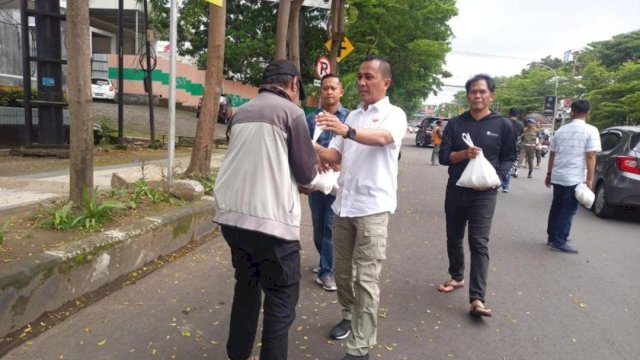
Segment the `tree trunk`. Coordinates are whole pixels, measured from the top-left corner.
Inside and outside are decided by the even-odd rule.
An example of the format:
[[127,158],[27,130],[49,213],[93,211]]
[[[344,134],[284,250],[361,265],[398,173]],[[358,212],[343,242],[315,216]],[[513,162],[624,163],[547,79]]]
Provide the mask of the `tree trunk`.
[[91,64],[90,60],[91,54],[89,42],[90,31],[89,22],[89,6],[87,1],[70,1],[67,5],[67,33],[75,36],[67,36],[68,86],[68,94],[70,126],[70,199],[76,203],[80,203],[82,199],[83,188],[87,190],[90,195],[93,190],[93,128],[91,82]]
[[286,48],[289,16],[291,7],[291,0],[283,0],[279,2],[277,25],[276,38],[276,50],[275,59],[286,59],[287,57]]
[[211,155],[216,121],[218,114],[220,97],[224,78],[223,75],[225,28],[226,14],[226,0],[223,7],[210,5],[207,58],[207,65],[205,77],[205,87],[200,116],[197,124],[195,141],[191,156],[190,163],[186,172],[189,175],[209,175],[210,171]]
[[331,5],[330,24],[329,31],[332,44],[329,58],[331,63],[331,67],[334,74],[339,75],[338,60],[338,56],[341,51],[341,46],[345,33],[344,27],[345,21],[345,4],[344,0],[333,0]]
[[289,55],[289,59],[300,71],[300,43],[299,36],[300,32],[299,25],[299,21],[300,11],[302,6],[303,0],[293,0],[291,6],[288,25],[288,35]]

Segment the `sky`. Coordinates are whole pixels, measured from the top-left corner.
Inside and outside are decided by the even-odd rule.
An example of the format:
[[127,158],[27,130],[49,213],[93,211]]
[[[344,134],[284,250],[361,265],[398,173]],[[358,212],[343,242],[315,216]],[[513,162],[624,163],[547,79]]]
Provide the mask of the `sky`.
[[[509,76],[517,74],[530,63],[548,56],[562,58],[566,51],[583,49],[590,42],[607,40],[615,35],[640,29],[640,0],[457,0],[458,15],[449,22],[455,37],[452,42],[452,52],[447,55],[445,68],[454,76],[443,80],[446,85],[463,86],[469,78],[478,73],[487,73],[493,76]],[[426,100],[426,104],[436,104],[452,101],[452,95],[464,88],[454,87],[446,87],[436,96],[431,96]]]

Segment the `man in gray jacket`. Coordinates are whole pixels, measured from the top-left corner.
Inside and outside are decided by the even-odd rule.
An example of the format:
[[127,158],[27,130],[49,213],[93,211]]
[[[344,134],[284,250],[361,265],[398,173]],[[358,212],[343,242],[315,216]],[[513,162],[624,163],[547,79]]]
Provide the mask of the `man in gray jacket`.
[[317,157],[310,139],[304,112],[296,104],[304,95],[299,72],[292,63],[286,60],[274,60],[264,71],[258,96],[237,110],[228,126],[229,147],[217,176],[214,192],[217,204],[215,221],[221,225],[222,234],[230,247],[236,280],[231,315],[227,352],[230,360],[251,359],[262,301],[262,292],[265,293],[264,316],[260,354],[260,359],[287,359],[288,331],[295,318],[295,309],[299,294],[300,266],[300,248],[299,238],[301,211],[298,186],[309,185],[317,174]]

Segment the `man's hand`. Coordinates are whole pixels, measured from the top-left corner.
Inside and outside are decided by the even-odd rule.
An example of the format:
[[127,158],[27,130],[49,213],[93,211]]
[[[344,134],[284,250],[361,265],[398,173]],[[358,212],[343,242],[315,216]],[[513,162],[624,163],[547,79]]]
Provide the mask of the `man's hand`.
[[546,175],[545,180],[545,185],[547,188],[551,188],[551,175],[547,174],[549,175]]
[[590,190],[594,191],[593,184],[593,180],[587,179],[586,182],[586,184]]
[[342,123],[336,116],[324,111],[319,113],[316,117],[316,126],[318,126],[322,129],[326,131],[331,131],[337,135],[346,136],[349,128],[346,124]]
[[470,159],[474,159],[479,155],[481,154],[482,150],[481,148],[477,147],[473,146],[475,147],[470,147],[465,150],[464,149],[466,158]]

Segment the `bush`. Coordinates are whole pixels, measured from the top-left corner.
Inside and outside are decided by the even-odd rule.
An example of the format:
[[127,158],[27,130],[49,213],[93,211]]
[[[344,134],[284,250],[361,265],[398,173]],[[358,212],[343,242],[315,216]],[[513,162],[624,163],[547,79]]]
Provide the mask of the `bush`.
[[[21,101],[24,97],[24,91],[22,87],[12,86],[0,85],[0,106],[15,107],[23,107],[23,102]],[[31,89],[31,99],[36,101],[37,97],[37,89]]]

